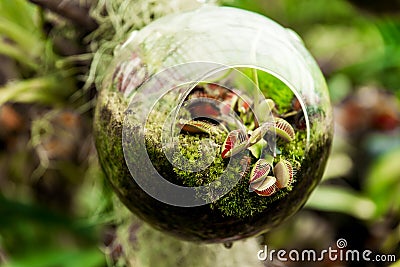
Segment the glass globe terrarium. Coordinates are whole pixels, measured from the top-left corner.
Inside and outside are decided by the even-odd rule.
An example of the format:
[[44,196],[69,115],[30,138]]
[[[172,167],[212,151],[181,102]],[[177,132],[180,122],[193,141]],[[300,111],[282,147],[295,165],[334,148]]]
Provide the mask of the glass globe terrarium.
[[100,90],[95,119],[96,144],[102,166],[114,190],[129,209],[154,227],[186,240],[208,242],[227,242],[260,234],[278,225],[301,208],[321,178],[329,152],[332,136],[332,113],[325,81],[320,70],[295,33],[260,15],[235,8],[219,7],[203,7],[196,10],[165,17],[132,34],[130,38],[116,50],[116,55]]

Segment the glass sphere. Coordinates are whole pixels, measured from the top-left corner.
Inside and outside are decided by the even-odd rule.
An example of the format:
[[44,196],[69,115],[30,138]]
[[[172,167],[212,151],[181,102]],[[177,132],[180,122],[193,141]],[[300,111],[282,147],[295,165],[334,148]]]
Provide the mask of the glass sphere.
[[332,136],[332,112],[325,81],[317,65],[295,33],[258,14],[234,8],[205,6],[196,10],[164,17],[133,33],[125,43],[116,48],[115,57],[103,82],[96,109],[95,124],[96,144],[101,164],[111,184],[121,200],[130,210],[154,227],[186,240],[206,242],[227,242],[253,236],[267,231],[280,224],[302,207],[322,176],[330,148]]

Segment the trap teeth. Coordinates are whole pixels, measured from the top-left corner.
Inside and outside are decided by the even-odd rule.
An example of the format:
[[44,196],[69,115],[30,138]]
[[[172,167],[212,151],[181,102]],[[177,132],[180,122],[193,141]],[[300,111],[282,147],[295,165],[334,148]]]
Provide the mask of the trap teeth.
[[295,137],[295,133],[293,127],[285,120],[281,118],[276,118],[275,121],[275,130],[277,135],[284,140],[288,142],[291,142]]
[[251,172],[250,179],[250,183],[249,188],[250,192],[256,192],[260,196],[270,196],[281,189],[290,186],[293,181],[294,170],[290,162],[286,160],[282,160],[277,163],[273,169],[274,176],[268,175],[271,169],[271,165],[268,161],[264,159],[259,159],[255,164]]
[[244,150],[248,147],[249,141],[247,134],[247,133],[241,130],[232,130],[228,135],[222,147],[222,150],[221,157],[225,159],[239,153]]
[[180,126],[183,131],[193,134],[202,133],[210,134],[212,127],[214,127],[214,125],[210,123],[202,121],[191,120],[189,121],[180,121],[178,125]]
[[267,160],[263,159],[259,159],[254,165],[251,172],[250,177],[250,183],[256,182],[261,180],[268,176],[269,173],[271,169],[271,165],[270,164]]
[[285,160],[280,160],[275,166],[273,170],[275,176],[277,180],[277,187],[281,189],[290,186],[293,181],[293,168],[290,162]]
[[272,176],[268,176],[263,179],[260,179],[257,181],[250,183],[250,191],[254,191],[255,192],[260,196],[270,196],[274,194],[277,190],[276,183],[276,178]]

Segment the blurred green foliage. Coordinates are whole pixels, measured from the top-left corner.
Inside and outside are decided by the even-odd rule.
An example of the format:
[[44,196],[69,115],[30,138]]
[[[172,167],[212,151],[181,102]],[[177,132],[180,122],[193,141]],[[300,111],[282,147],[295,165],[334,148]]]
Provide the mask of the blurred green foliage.
[[[0,105],[10,101],[14,102],[33,103],[38,103],[50,105],[59,105],[64,104],[66,99],[76,90],[76,81],[74,76],[77,72],[68,62],[55,52],[52,37],[47,35],[44,30],[45,26],[44,15],[42,11],[34,5],[29,3],[25,0],[2,0],[0,4],[0,54],[15,60],[17,65],[16,68],[15,78],[2,87],[0,87]],[[5,68],[10,67],[5,65]]]
[[[84,103],[76,100],[83,94],[77,90],[82,77],[76,75],[80,70],[73,63],[74,57],[64,57],[55,51],[55,34],[74,32],[68,24],[57,18],[59,30],[50,33],[45,31],[47,19],[55,17],[24,0],[0,0],[0,53],[12,62],[1,59],[0,71],[13,70],[6,83],[0,86],[0,115],[5,109],[3,103],[11,103],[26,126],[7,132],[5,124],[0,126],[0,240],[0,265],[6,267],[113,266],[117,249],[111,248],[103,236],[107,229],[117,226],[128,216],[119,214],[113,209],[111,188],[105,183],[93,146],[90,126],[91,114],[79,112]],[[394,254],[400,259],[400,137],[399,130],[400,72],[400,11],[390,13],[373,13],[343,0],[224,0],[222,4],[243,8],[263,14],[298,32],[326,75],[336,114],[336,129],[333,149],[324,179],[303,210],[292,220],[264,237],[263,242],[276,247],[316,247],[324,249],[341,235],[347,235],[348,241],[359,248],[373,249],[377,252]],[[59,134],[57,123],[53,122],[54,114],[48,110],[62,114],[73,110],[82,120],[75,126],[83,131],[76,139],[71,139],[77,154],[69,157],[51,158],[49,151],[63,145],[71,137]],[[148,249],[142,253],[150,258],[152,245],[147,243]],[[32,175],[39,166],[44,167],[36,177]],[[106,31],[111,26],[103,25]],[[79,55],[85,59],[89,55]]]

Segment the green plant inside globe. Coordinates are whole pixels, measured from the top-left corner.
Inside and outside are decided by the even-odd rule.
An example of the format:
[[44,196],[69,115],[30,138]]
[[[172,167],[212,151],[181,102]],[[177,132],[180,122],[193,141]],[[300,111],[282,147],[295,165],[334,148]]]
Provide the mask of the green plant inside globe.
[[[100,161],[110,183],[121,200],[131,211],[156,228],[186,240],[212,243],[233,241],[263,233],[279,225],[302,207],[322,176],[330,148],[332,137],[332,124],[331,109],[324,81],[315,63],[306,58],[304,67],[310,69],[313,88],[294,84],[289,75],[297,76],[292,72],[286,77],[267,68],[254,64],[232,64],[206,79],[201,75],[193,81],[189,74],[192,66],[196,71],[204,69],[203,65],[185,65],[177,68],[180,59],[184,58],[184,63],[193,61],[186,58],[185,41],[192,45],[185,36],[181,38],[160,26],[169,20],[173,24],[175,17],[188,16],[193,20],[201,19],[202,11],[192,11],[184,14],[165,18],[163,23],[152,25],[137,33],[132,43],[125,44],[121,56],[116,58],[99,94],[95,118],[96,145]],[[247,18],[261,19],[259,15],[230,8],[214,8],[205,8],[204,13],[219,13],[223,16],[229,16],[231,12]],[[209,53],[203,58],[199,51],[197,60],[205,62],[214,55]],[[214,22],[230,31],[228,26],[223,20]],[[186,202],[186,189],[191,189],[190,201]],[[155,49],[154,44],[161,45],[161,50]],[[266,55],[255,53],[256,57],[266,57]],[[168,188],[179,188],[175,192]]]

